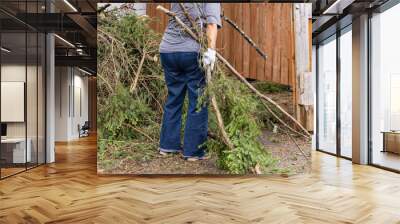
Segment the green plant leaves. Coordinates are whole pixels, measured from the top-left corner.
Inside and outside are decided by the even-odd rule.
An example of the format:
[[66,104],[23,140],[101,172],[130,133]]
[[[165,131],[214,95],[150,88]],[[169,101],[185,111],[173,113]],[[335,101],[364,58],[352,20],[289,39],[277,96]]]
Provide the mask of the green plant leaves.
[[[167,93],[162,70],[158,56],[158,48],[162,36],[149,29],[149,20],[130,15],[118,17],[115,12],[109,12],[99,17],[98,60],[98,151],[99,162],[106,166],[114,166],[114,160],[128,159],[138,161],[150,161],[157,150],[162,114],[162,109]],[[199,99],[198,108],[202,105],[207,104],[210,94],[215,95],[223,117],[226,131],[235,147],[234,151],[230,150],[223,142],[220,136],[215,139],[209,139],[206,143],[208,153],[216,154],[218,158],[217,162],[219,167],[233,174],[244,174],[251,173],[258,165],[266,173],[278,172],[275,166],[276,161],[260,142],[261,129],[268,118],[258,99],[254,97],[244,84],[234,78],[219,65],[213,75],[212,84],[208,85]],[[212,133],[220,134],[214,113],[210,109],[209,124],[209,129]],[[137,73],[144,50],[148,54],[137,77]],[[132,90],[132,84],[137,79],[137,87]],[[187,110],[187,101],[183,111]]]

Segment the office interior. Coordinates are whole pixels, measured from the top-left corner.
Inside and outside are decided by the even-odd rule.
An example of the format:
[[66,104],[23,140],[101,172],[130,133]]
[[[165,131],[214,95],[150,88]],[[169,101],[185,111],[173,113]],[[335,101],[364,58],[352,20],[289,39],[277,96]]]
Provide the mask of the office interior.
[[[335,6],[334,1],[325,13],[327,15],[319,18],[313,22],[313,40],[314,76],[316,81],[315,92],[316,113],[315,118],[316,131],[314,136],[315,148],[320,151],[350,160],[356,163],[374,166],[396,172],[400,172],[400,99],[400,66],[397,55],[400,50],[400,32],[397,27],[400,20],[400,4],[396,1],[385,1],[365,2],[351,1],[347,3],[343,1]],[[342,12],[340,16],[334,16],[335,9]]]
[[96,132],[96,50],[95,27],[91,25],[96,23],[96,4],[84,3],[74,6],[61,1],[37,0],[1,0],[0,5],[0,45],[1,49],[0,64],[1,139],[0,150],[0,178],[3,179],[38,166],[55,161],[55,143],[73,141]]

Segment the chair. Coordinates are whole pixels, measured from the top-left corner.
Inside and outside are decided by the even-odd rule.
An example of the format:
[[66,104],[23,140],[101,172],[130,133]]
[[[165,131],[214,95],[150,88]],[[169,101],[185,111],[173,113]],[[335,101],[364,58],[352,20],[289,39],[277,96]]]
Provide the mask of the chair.
[[78,126],[79,136],[79,138],[84,137],[90,136],[89,135],[90,124],[89,121],[85,121],[85,122],[82,126],[81,128],[79,124]]

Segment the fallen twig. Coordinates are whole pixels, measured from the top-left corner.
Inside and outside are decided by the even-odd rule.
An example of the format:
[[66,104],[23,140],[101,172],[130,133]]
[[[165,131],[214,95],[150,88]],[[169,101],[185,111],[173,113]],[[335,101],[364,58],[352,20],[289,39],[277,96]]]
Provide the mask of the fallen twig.
[[310,137],[305,135],[304,134],[297,131],[291,127],[278,116],[265,102],[262,102],[262,103],[271,115],[276,119],[283,125],[287,128],[294,133],[304,137],[307,139],[310,139]]

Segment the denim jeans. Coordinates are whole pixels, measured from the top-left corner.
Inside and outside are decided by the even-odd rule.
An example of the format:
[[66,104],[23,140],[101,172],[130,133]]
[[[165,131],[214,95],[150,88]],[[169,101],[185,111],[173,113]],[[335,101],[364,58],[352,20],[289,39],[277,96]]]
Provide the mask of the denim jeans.
[[[204,156],[204,146],[201,145],[207,140],[208,124],[208,110],[206,106],[197,111],[197,104],[199,95],[205,86],[205,78],[203,70],[199,67],[199,54],[195,52],[175,52],[173,53],[160,53],[161,63],[164,70],[165,79],[168,90],[168,95],[164,109],[163,119],[160,137],[160,151],[167,152],[172,152],[183,151],[184,157],[200,156]],[[188,98],[189,102],[183,140],[183,150],[181,144],[182,109],[186,93],[188,93]]]

